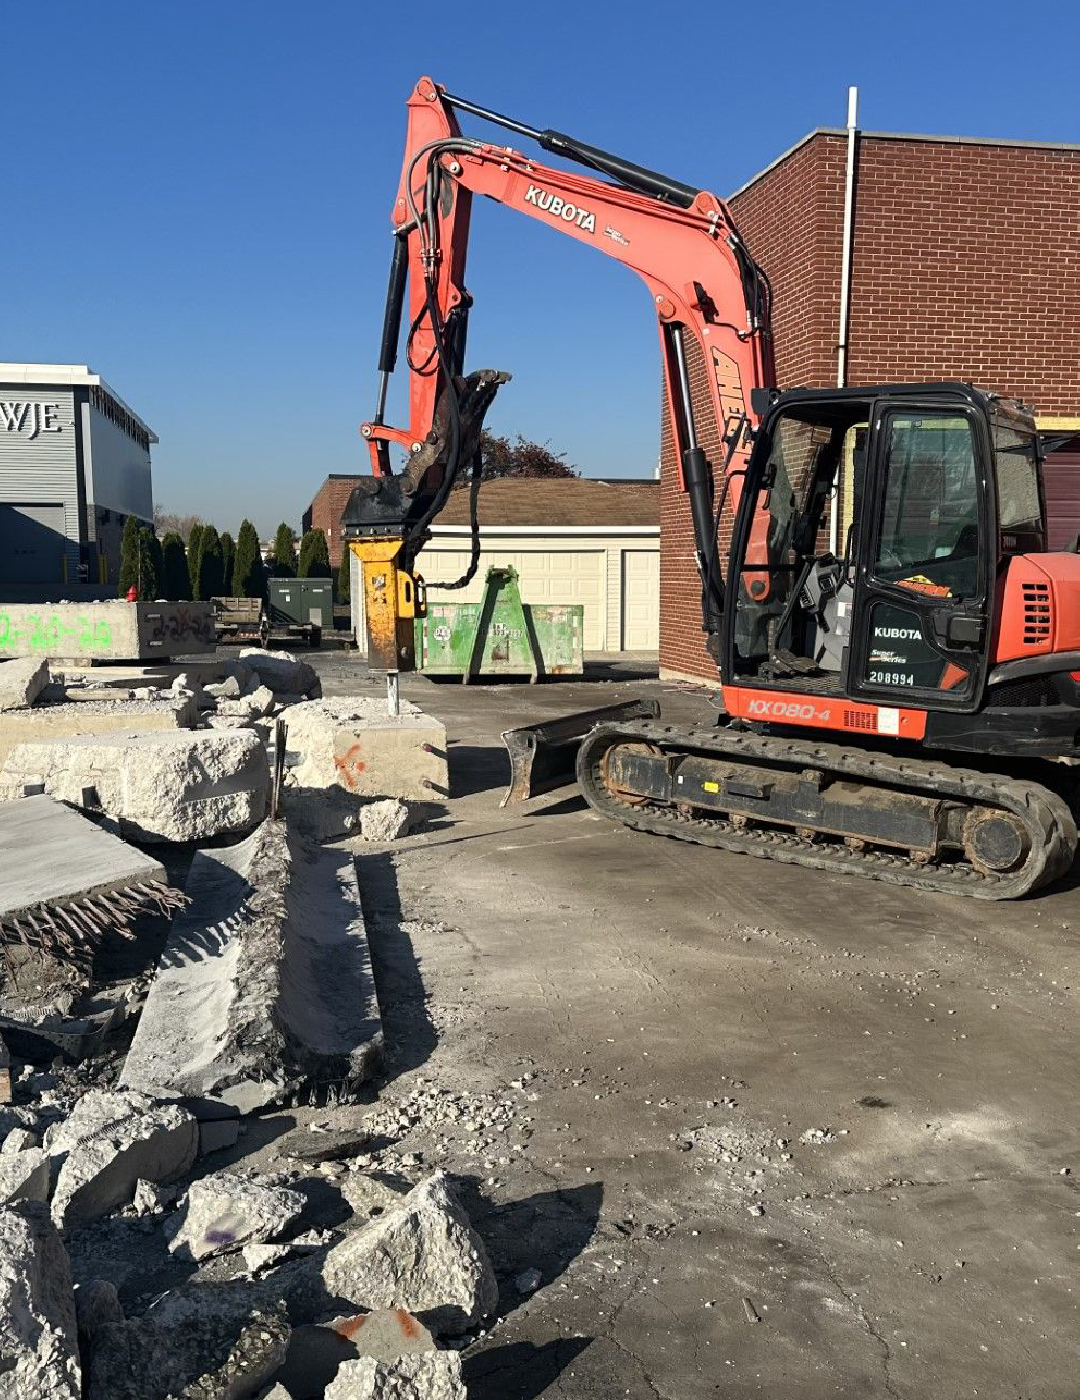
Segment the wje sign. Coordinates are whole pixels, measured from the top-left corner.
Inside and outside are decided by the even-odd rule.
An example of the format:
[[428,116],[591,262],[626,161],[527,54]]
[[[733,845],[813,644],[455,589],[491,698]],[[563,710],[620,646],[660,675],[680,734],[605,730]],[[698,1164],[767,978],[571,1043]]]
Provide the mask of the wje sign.
[[61,406],[53,403],[7,401],[0,400],[0,425],[9,432],[16,432],[28,440],[33,440],[44,432],[63,432],[63,424],[56,420]]

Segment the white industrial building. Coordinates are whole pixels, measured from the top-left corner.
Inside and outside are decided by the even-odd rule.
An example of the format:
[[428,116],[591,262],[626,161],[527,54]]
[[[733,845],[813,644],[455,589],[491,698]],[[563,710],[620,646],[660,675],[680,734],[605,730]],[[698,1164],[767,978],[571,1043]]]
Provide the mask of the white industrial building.
[[0,363],[0,587],[40,591],[42,596],[76,593],[80,586],[114,584],[118,579],[121,535],[128,515],[151,523],[153,510],[150,447],[159,439],[110,386],[87,366]]

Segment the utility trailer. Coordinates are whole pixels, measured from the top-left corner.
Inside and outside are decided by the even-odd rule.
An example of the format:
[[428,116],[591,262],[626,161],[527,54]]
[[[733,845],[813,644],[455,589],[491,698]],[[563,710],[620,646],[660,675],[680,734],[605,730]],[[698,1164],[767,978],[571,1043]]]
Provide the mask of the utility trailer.
[[265,615],[261,598],[223,596],[211,598],[214,614],[214,625],[217,643],[230,643],[253,642],[263,647],[269,636],[269,624]]

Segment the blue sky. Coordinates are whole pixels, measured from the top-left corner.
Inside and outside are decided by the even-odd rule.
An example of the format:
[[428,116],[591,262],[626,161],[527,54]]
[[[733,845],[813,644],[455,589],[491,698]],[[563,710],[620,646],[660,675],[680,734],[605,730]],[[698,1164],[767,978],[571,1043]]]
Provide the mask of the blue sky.
[[[725,196],[814,126],[844,124],[848,83],[859,85],[863,127],[1080,142],[1075,63],[1080,27],[1074,5],[971,3],[602,3],[376,5],[342,0],[52,0],[50,4],[4,3],[1,126],[8,135],[0,237],[4,282],[0,359],[89,363],[156,429],[155,498],[170,509],[197,512],[229,529],[247,512],[265,534],[282,518],[295,524],[325,474],[367,469],[357,426],[373,409],[377,347],[389,254],[389,215],[404,139],[404,101],[419,75],[539,127],[552,126]],[[646,291],[632,274],[545,228],[484,202],[475,207],[470,255],[470,363],[513,372],[488,421],[495,430],[549,441],[587,474],[651,475],[658,453],[659,371],[654,323]]]

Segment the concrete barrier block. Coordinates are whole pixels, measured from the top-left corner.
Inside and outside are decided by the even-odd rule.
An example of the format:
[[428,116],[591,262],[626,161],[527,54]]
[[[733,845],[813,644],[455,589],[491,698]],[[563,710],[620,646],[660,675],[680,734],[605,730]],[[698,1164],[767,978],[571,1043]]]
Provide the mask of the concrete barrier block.
[[53,657],[77,660],[146,660],[213,651],[217,645],[211,603],[136,602],[119,601],[84,603],[0,603],[0,657]]

